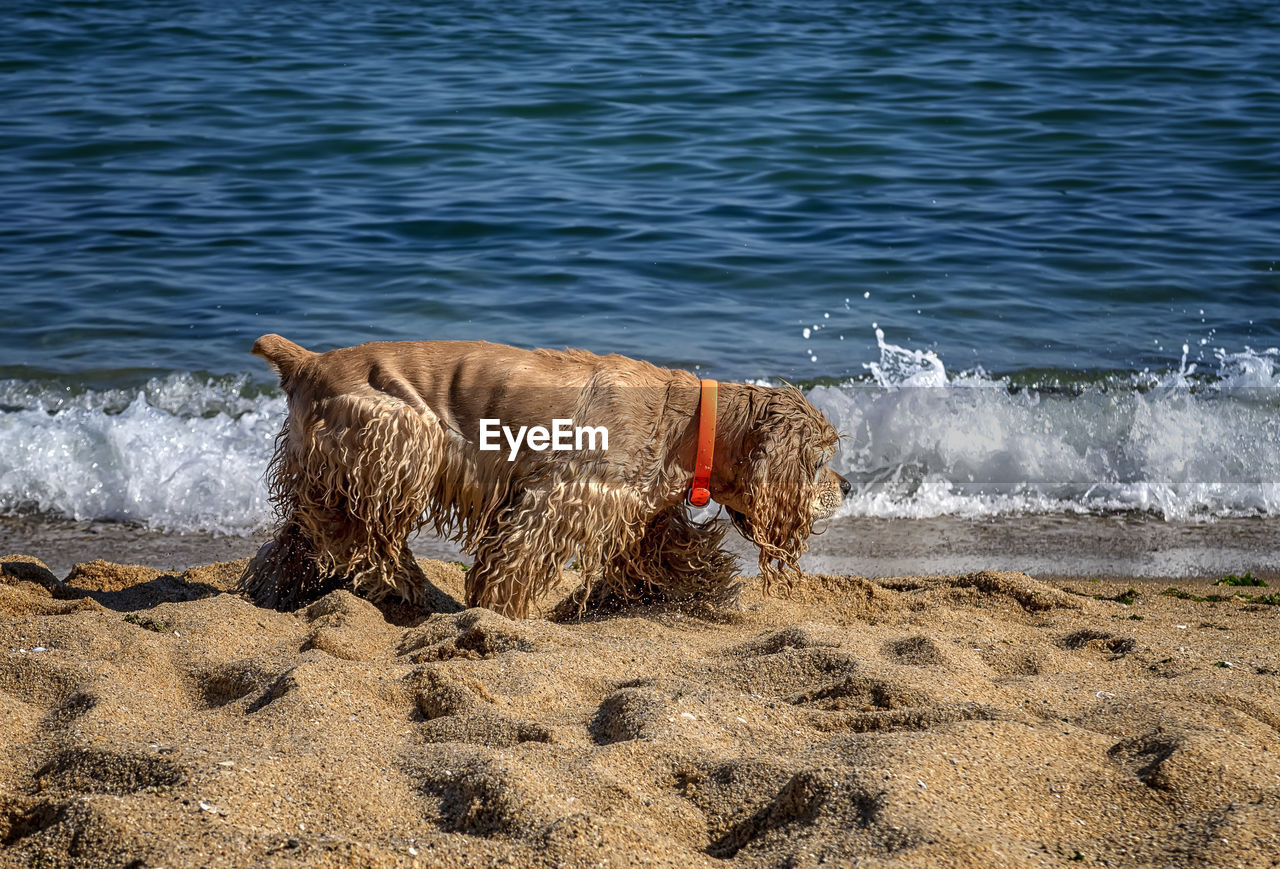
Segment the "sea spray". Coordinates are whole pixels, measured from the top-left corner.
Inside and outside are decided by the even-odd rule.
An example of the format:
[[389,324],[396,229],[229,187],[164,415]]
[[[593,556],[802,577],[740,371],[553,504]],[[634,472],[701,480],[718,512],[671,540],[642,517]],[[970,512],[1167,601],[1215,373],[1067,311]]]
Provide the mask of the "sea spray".
[[59,403],[61,410],[51,410],[43,404],[50,396],[36,384],[7,384],[3,391],[9,402],[24,392],[36,399],[33,405],[0,414],[0,512],[43,512],[75,518],[136,521],[161,530],[245,534],[263,526],[271,516],[263,475],[285,408],[281,396],[243,397],[233,385],[204,383],[186,376],[154,381],[121,410],[119,391],[83,392]]
[[846,515],[894,517],[1141,510],[1173,521],[1224,515],[1274,514],[1280,505],[1280,390],[1275,390],[1277,351],[1217,352],[1218,372],[1199,376],[1184,352],[1177,370],[1156,377],[1146,373],[1071,386],[1021,387],[977,369],[952,377],[936,355],[889,344],[877,328],[880,361],[866,365],[874,381],[815,387],[808,395],[845,436],[836,465],[856,486],[844,509]]

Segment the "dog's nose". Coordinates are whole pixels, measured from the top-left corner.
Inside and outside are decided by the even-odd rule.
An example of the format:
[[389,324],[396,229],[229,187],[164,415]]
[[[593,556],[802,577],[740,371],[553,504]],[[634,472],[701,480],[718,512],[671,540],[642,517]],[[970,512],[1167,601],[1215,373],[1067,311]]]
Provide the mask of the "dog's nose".
[[843,497],[847,496],[850,492],[852,488],[851,483],[841,475],[839,486]]

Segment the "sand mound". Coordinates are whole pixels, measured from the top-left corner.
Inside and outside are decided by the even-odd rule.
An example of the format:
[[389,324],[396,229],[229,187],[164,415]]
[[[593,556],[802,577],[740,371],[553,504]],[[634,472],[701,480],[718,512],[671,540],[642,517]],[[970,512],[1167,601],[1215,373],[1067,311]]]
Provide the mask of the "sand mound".
[[578,621],[511,621],[486,610],[459,610],[463,573],[455,565],[421,562],[450,612],[385,611],[339,590],[292,614],[259,609],[231,592],[246,561],[193,568],[181,574],[98,562],[77,565],[62,582],[35,559],[8,558],[0,570],[0,863],[24,866],[720,865],[1016,866],[1082,864],[1275,866],[1280,850],[1280,680],[1276,673],[1280,607],[1188,583],[1183,598],[1106,583],[1043,583],[1015,572],[880,580],[806,576],[788,600],[765,600],[749,585],[734,614],[667,606]]

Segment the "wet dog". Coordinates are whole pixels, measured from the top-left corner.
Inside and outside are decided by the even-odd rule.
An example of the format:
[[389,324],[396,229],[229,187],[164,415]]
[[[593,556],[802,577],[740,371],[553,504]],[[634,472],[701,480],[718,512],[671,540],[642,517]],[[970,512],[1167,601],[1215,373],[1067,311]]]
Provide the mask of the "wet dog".
[[[562,568],[575,559],[587,585],[620,597],[714,595],[735,581],[736,561],[722,546],[725,524],[694,522],[686,503],[698,449],[700,385],[695,375],[616,355],[602,356],[579,350],[526,350],[478,341],[376,342],[317,354],[277,335],[264,335],[253,347],[278,373],[290,407],[269,470],[269,485],[279,516],[278,529],[244,574],[243,586],[263,605],[289,609],[344,583],[375,601],[393,595],[420,603],[427,584],[406,543],[413,532],[428,525],[475,555],[466,577],[466,603],[525,618],[538,597],[559,581]],[[850,485],[827,466],[838,446],[837,432],[797,389],[723,382],[718,388],[710,494],[727,512],[735,528],[757,546],[764,587],[795,572],[814,522],[835,513]]]

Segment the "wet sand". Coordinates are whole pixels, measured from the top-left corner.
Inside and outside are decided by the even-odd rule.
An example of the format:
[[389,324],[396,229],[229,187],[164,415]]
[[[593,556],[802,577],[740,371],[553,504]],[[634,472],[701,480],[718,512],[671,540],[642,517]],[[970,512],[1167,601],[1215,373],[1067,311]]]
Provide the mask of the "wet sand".
[[[1023,571],[1040,578],[1103,577],[1157,580],[1214,577],[1247,571],[1280,581],[1280,521],[1269,518],[1233,518],[1194,523],[1170,523],[1140,514],[1062,516],[944,517],[925,519],[837,519],[812,539],[803,565],[812,572],[875,577],[941,573],[963,573],[987,569]],[[179,571],[191,565],[252,556],[267,536],[242,537],[165,533],[126,523],[80,521],[42,517],[0,517],[0,551],[37,554],[61,577],[76,563],[97,558]],[[424,533],[413,541],[414,554],[424,558],[471,561],[454,546]],[[755,561],[750,545],[732,533],[726,540],[748,565]]]
[[1181,597],[1162,594],[1163,584],[1133,580],[1039,579],[1013,571],[882,578],[808,574],[788,598],[764,598],[750,581],[737,610],[716,612],[694,604],[630,610],[584,621],[509,620],[485,610],[461,610],[463,571],[455,564],[421,560],[451,613],[385,612],[341,590],[294,614],[261,610],[233,593],[244,559],[170,572],[93,560],[56,572],[29,558],[2,562],[0,599],[0,866],[417,866],[455,865],[1276,866],[1280,840],[1280,607],[1249,598],[1280,589],[1215,587],[1207,580],[1180,580]]

